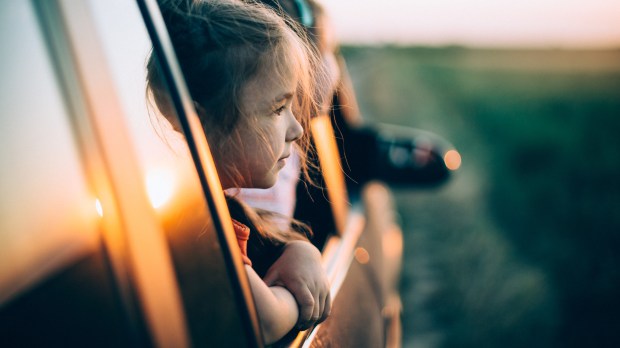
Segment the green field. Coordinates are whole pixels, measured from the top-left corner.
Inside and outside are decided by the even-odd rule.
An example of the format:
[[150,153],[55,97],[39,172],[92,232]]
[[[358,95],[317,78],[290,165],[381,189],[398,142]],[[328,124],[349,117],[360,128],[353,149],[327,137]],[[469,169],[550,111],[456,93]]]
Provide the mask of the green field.
[[463,155],[463,166],[449,184],[437,189],[409,189],[396,192],[406,240],[406,251],[402,284],[404,308],[404,345],[408,347],[620,347],[620,50],[596,51],[534,50],[484,50],[455,47],[441,48],[400,47],[343,47],[364,117],[370,122],[386,122],[431,130],[449,139]]

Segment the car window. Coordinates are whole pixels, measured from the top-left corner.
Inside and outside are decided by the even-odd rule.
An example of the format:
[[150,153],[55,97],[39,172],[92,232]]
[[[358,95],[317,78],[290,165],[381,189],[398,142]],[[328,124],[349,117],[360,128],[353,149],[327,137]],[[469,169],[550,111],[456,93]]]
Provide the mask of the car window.
[[[80,166],[78,151],[75,146],[65,107],[33,13],[27,4],[3,5],[3,15],[7,21],[2,22],[1,40],[6,49],[0,62],[6,69],[2,84],[1,103],[4,116],[0,120],[0,128],[5,132],[0,149],[0,160],[2,164],[2,217],[0,221],[3,233],[0,245],[0,285],[3,291],[1,299],[5,300],[15,291],[56,269],[68,259],[95,248],[97,239],[97,218],[95,197],[91,193]],[[68,256],[59,258],[50,265],[46,256],[65,245],[74,245],[73,249],[66,246]],[[48,269],[26,279],[19,279],[31,268]],[[11,27],[19,29],[21,36],[11,35]],[[39,212],[36,219],[32,217],[33,212]],[[12,234],[8,231],[22,231]]]
[[4,52],[0,58],[3,75],[1,84],[0,103],[3,115],[0,119],[0,128],[4,133],[0,141],[0,167],[2,171],[0,187],[0,342],[6,346],[74,345],[92,342],[103,345],[113,345],[125,342],[140,342],[138,331],[132,328],[115,288],[115,281],[109,271],[109,260],[101,242],[102,228],[101,206],[82,165],[81,153],[52,59],[48,53],[32,2],[3,2],[0,6],[1,20],[0,41]]
[[235,288],[238,284],[235,274],[230,272],[230,262],[222,251],[222,244],[205,198],[205,191],[197,174],[196,165],[186,141],[186,135],[172,129],[170,123],[163,117],[151,95],[146,92],[147,69],[146,65],[153,46],[136,2],[117,1],[90,1],[94,21],[112,77],[113,83],[119,94],[124,116],[137,156],[138,164],[148,197],[166,237],[174,266],[192,344],[200,346],[247,345],[247,340],[252,340],[243,326],[245,304],[237,298]]
[[3,71],[9,72],[2,82],[2,109],[1,128],[12,133],[3,139],[0,160],[3,170],[1,185],[0,280],[0,341],[27,344],[101,345],[165,345],[169,343],[203,346],[245,346],[256,340],[253,332],[246,329],[247,304],[239,298],[239,275],[231,271],[231,255],[222,252],[230,239],[222,239],[221,224],[226,215],[214,218],[184,136],[171,130],[149,103],[145,89],[146,73],[145,67],[151,44],[137,3],[124,1],[86,1],[74,4],[60,1],[2,3],[2,45],[12,52],[2,56]]

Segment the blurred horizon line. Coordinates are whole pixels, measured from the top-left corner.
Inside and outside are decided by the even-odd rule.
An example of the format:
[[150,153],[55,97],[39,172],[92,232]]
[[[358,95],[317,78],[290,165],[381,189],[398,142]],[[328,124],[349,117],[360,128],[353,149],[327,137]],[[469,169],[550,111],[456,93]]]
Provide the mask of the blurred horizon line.
[[620,51],[620,43],[614,45],[604,46],[580,46],[546,45],[485,45],[477,44],[427,43],[413,42],[391,41],[341,41],[339,45],[346,47],[380,47],[409,48],[432,49],[477,50],[502,51],[590,51],[594,52],[601,51],[609,52],[614,51]]

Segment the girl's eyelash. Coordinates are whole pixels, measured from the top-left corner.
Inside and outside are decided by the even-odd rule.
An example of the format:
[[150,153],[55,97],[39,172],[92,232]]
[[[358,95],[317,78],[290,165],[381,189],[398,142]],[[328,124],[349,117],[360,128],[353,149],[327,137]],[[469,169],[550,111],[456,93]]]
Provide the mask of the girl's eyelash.
[[277,115],[279,115],[286,109],[286,105],[283,105],[281,106],[275,110],[274,111],[273,113]]

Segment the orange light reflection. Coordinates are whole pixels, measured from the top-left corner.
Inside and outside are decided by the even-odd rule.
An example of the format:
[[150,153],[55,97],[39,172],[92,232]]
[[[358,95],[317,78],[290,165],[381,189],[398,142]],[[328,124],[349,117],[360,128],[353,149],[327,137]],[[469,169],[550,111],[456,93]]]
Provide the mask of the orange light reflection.
[[448,150],[444,156],[444,160],[447,168],[454,171],[460,168],[462,159],[461,158],[460,154],[455,150]]
[[370,260],[370,256],[368,252],[365,248],[359,247],[355,249],[354,254],[355,259],[361,264],[367,264]]

